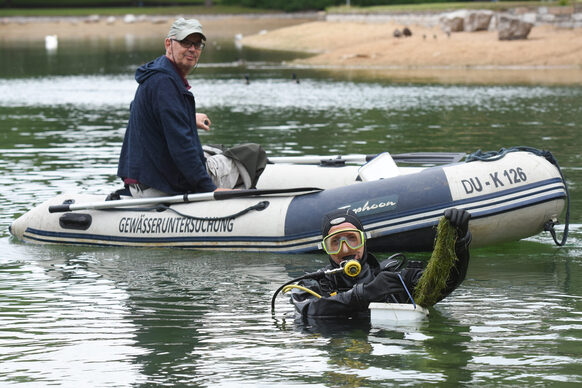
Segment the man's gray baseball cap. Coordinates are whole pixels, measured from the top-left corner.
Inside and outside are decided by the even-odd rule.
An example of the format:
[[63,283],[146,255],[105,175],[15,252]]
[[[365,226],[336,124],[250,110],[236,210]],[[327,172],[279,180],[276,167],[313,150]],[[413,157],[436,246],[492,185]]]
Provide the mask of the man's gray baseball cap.
[[207,40],[203,32],[201,23],[196,19],[190,19],[178,18],[172,25],[168,34],[167,38],[173,38],[177,40],[182,40],[191,34],[196,33],[200,34],[203,40]]

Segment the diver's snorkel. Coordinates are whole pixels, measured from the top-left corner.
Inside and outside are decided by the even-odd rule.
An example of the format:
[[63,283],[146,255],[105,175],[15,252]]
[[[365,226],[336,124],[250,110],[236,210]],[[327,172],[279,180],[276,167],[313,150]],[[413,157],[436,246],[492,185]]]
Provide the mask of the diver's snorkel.
[[321,270],[303,275],[300,277],[288,281],[276,290],[272,298],[271,304],[272,314],[274,314],[275,300],[280,291],[283,290],[284,293],[293,288],[297,288],[307,292],[319,298],[322,296],[307,288],[299,285],[291,284],[304,279],[320,279],[328,275],[335,275],[343,273],[350,277],[356,277],[361,271],[361,265],[358,260],[354,259],[355,256],[349,256],[339,264],[338,268],[327,270]]

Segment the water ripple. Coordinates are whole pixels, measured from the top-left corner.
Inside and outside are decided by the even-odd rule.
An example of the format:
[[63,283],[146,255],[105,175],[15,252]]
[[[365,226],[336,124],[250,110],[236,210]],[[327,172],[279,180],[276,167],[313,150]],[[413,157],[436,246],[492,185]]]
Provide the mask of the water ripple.
[[[124,381],[128,383],[140,380],[139,369],[129,361],[145,351],[135,346],[134,338],[136,327],[125,318],[128,313],[124,305],[127,295],[111,283],[92,273],[81,265],[69,264],[54,269],[61,280],[54,279],[54,275],[37,266],[23,263],[12,263],[0,266],[0,283],[2,287],[0,294],[0,314],[3,324],[0,328],[0,370],[11,371],[3,381],[32,381],[50,383],[58,383],[64,380],[81,384],[86,381],[84,373],[91,373],[95,385],[119,384]],[[95,364],[108,364],[99,375],[94,374]],[[64,375],[62,365],[67,365]]]
[[[299,84],[279,79],[257,79],[247,85],[237,80],[231,80],[202,78],[197,79],[193,91],[200,107],[230,107],[236,112],[247,112],[259,109],[299,109],[323,111],[333,108],[342,110],[351,109],[384,109],[400,111],[415,108],[439,107],[443,109],[468,105],[479,111],[510,109],[524,98],[546,98],[543,106],[531,107],[537,111],[550,109],[552,96],[571,96],[575,98],[580,94],[579,89],[535,87],[510,87],[418,86],[389,86],[371,83],[337,82],[308,79]],[[65,76],[30,79],[0,79],[0,106],[53,106],[64,105],[83,106],[91,109],[107,107],[127,107],[133,98],[137,84],[131,76]]]

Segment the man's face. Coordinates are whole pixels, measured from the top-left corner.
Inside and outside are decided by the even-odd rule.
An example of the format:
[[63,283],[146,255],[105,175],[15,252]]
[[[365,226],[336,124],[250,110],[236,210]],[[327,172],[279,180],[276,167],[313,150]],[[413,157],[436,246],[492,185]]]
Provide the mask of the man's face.
[[187,36],[184,40],[180,41],[170,38],[166,38],[165,43],[166,53],[166,57],[172,60],[181,71],[185,77],[194,67],[198,61],[203,47],[201,47],[202,40],[202,36],[196,32]]
[[[348,222],[344,222],[344,223],[332,226],[328,232],[328,236],[332,235],[335,240],[334,244],[340,243],[340,249],[338,253],[330,255],[333,261],[339,264],[349,256],[353,256],[357,260],[361,260],[364,254],[364,244],[355,250],[348,245],[357,246],[357,241],[352,241],[350,235],[354,233],[353,231],[358,229],[352,224]],[[346,231],[345,234],[339,231]],[[341,241],[343,237],[344,241]]]

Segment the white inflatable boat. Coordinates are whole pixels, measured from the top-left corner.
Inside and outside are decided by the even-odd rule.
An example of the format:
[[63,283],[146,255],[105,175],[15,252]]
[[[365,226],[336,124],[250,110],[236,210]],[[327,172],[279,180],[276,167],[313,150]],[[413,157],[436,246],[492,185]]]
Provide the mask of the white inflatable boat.
[[427,251],[432,249],[436,226],[445,209],[454,207],[467,209],[472,215],[470,229],[473,235],[472,247],[489,245],[525,238],[553,228],[564,208],[568,195],[564,179],[552,153],[521,147],[491,154],[475,153],[461,161],[453,154],[412,154],[391,156],[384,152],[367,163],[362,155],[323,157],[272,158],[260,178],[256,190],[196,194],[160,198],[105,200],[105,195],[77,194],[59,195],[32,209],[13,222],[9,230],[18,240],[38,244],[77,244],[103,246],[163,247],[243,251],[263,251],[293,253],[317,250],[320,239],[320,222],[323,214],[338,208],[351,208],[359,215],[371,236],[367,246],[374,251]]

